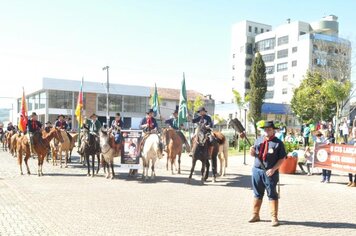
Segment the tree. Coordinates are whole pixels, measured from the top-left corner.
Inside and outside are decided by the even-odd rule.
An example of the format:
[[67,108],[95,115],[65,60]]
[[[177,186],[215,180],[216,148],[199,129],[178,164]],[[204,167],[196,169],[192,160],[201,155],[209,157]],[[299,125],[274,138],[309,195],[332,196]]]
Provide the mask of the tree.
[[[212,117],[214,125],[221,125],[222,124],[225,122],[225,119],[221,117],[217,114],[214,114]],[[219,132],[221,127],[219,126]]]
[[252,65],[252,70],[249,79],[251,88],[248,94],[249,100],[249,119],[252,121],[255,128],[255,133],[256,139],[258,134],[256,124],[257,121],[261,119],[261,112],[264,98],[267,91],[267,87],[266,72],[265,64],[260,53],[257,53]]
[[293,111],[297,116],[301,122],[305,122],[307,123],[314,122],[322,120],[331,120],[335,114],[335,102],[330,99],[325,90],[325,86],[329,80],[321,76],[320,72],[312,72],[308,71],[306,75],[304,80],[302,80],[300,86],[294,89],[294,93],[291,102],[291,107]]
[[[329,79],[325,81],[325,82],[322,86],[324,92],[327,97],[330,101],[331,102],[335,104],[336,108],[335,117],[336,115],[336,130],[339,130],[339,124],[340,119],[342,116],[342,109],[345,103],[345,102],[349,97],[352,86],[351,82],[347,80],[348,81],[342,82],[331,79]],[[336,136],[335,137],[337,141],[339,133],[340,132],[336,132]]]

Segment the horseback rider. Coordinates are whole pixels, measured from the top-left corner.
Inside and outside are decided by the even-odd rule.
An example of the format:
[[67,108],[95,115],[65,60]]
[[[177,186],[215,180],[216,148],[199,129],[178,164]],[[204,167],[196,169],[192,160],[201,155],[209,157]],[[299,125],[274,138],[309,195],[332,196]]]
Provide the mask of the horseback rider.
[[100,128],[102,127],[102,125],[98,119],[97,121],[97,116],[94,112],[89,118],[91,119],[87,119],[86,122],[87,126],[89,127],[89,131],[94,133],[98,136]]
[[13,131],[15,132],[15,128],[13,124],[11,123],[13,122],[9,122],[7,126],[7,130],[8,132]]
[[[197,112],[199,113],[199,116],[193,119],[192,122],[193,123],[197,123],[204,124],[207,129],[209,141],[210,143],[213,142],[214,137],[213,136],[211,132],[212,126],[213,128],[213,123],[211,118],[208,114],[207,116],[207,111],[204,107],[200,107]],[[196,148],[196,145],[193,145],[192,148],[191,152],[189,155],[189,156],[193,156],[195,152]],[[196,137],[194,136],[193,136],[192,139]],[[209,153],[209,157],[211,154],[212,153]]]
[[114,135],[115,139],[115,143],[117,143],[117,144],[121,142],[121,130],[123,127],[123,121],[122,121],[120,113],[116,113],[115,118],[116,119],[112,121],[111,125],[111,129]]
[[176,108],[172,114],[172,117],[169,119],[165,121],[165,125],[166,124],[173,129],[175,129],[177,134],[178,134],[182,141],[185,145],[187,152],[190,152],[190,146],[187,140],[184,135],[180,130],[178,126],[178,107],[176,107]]
[[58,116],[56,121],[54,125],[56,127],[57,127],[62,130],[67,130],[68,126],[67,122],[63,119],[65,118],[64,115],[63,116],[62,114]]
[[40,132],[42,127],[42,123],[36,119],[38,119],[36,112],[32,112],[31,117],[28,121],[27,124],[28,135],[30,142],[30,151],[32,154],[34,150],[33,147],[33,136],[36,132]]
[[145,141],[150,134],[156,132],[158,126],[156,120],[153,116],[154,116],[154,112],[153,109],[149,109],[146,114],[146,115],[142,120],[140,124],[140,128],[142,129],[144,134],[142,139],[140,143],[138,152],[141,156],[141,151],[144,145]]

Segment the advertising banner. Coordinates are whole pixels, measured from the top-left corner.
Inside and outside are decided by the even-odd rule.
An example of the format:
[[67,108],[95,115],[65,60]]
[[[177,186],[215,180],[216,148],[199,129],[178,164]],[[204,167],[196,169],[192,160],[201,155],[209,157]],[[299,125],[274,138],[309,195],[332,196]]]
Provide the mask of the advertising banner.
[[318,167],[324,169],[335,170],[350,173],[356,173],[356,146],[347,145],[331,144],[319,144],[315,146],[314,167]]

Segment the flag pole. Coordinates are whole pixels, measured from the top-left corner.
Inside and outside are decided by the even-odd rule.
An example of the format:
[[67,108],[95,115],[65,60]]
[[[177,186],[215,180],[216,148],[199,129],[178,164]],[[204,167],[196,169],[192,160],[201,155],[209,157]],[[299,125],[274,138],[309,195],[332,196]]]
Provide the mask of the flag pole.
[[[81,144],[81,131],[82,117],[82,113],[83,109],[82,108],[84,107],[80,107],[80,115],[78,121],[78,141],[77,139],[78,143],[78,151],[79,151]],[[78,101],[80,100],[79,96],[83,96],[83,83],[84,77],[83,75],[81,82],[81,90],[78,95]],[[82,93],[81,95],[79,94]],[[78,103],[77,106],[79,105]]]

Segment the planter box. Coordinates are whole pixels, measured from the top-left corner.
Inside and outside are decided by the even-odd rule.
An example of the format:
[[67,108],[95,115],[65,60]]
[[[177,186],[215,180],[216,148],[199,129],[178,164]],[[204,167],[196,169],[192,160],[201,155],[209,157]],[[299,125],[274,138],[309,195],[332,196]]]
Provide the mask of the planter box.
[[291,153],[288,153],[287,157],[282,164],[279,169],[279,173],[286,174],[295,174],[297,165],[298,158],[294,157],[293,158]]

